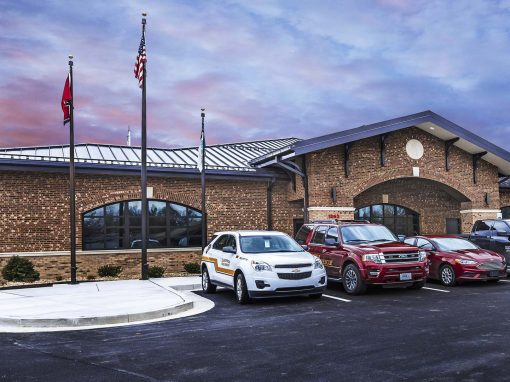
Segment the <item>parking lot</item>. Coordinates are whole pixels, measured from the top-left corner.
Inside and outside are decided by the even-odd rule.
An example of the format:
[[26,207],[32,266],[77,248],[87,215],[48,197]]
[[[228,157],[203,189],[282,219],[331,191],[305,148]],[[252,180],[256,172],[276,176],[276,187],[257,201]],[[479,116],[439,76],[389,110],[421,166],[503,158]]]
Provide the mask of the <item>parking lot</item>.
[[245,380],[384,381],[474,381],[509,380],[510,282],[506,280],[497,284],[476,283],[449,288],[429,282],[423,290],[372,289],[364,296],[348,296],[340,285],[330,284],[322,300],[312,300],[305,297],[262,300],[243,306],[237,304],[231,291],[221,289],[215,294],[206,296],[215,302],[215,308],[201,315],[158,323],[115,328],[68,332],[0,335],[0,381],[48,381],[61,380],[84,381],[148,381]]

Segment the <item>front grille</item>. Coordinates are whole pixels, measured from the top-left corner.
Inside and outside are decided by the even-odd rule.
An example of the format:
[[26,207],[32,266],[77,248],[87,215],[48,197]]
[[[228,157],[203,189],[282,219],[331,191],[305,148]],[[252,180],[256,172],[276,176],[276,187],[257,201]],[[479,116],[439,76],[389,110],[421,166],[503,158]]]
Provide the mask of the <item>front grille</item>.
[[413,266],[411,267],[392,268],[387,269],[387,272],[404,272],[421,271],[422,269],[422,268],[418,266]]
[[479,267],[476,268],[483,270],[499,270],[503,268],[503,266],[501,262],[495,261],[491,261],[489,262],[483,263],[477,266]]
[[311,276],[312,272],[303,272],[301,273],[278,273],[278,277],[281,279],[292,280],[299,280],[307,278]]
[[419,253],[417,252],[398,252],[396,253],[384,253],[383,255],[386,263],[397,263],[418,262],[419,260]]
[[275,265],[274,268],[298,268],[309,267],[313,265],[308,263],[303,263],[301,264],[283,264]]
[[306,285],[308,286],[292,287],[278,288],[274,290],[277,292],[285,292],[296,291],[309,290],[313,290],[315,287],[312,285]]

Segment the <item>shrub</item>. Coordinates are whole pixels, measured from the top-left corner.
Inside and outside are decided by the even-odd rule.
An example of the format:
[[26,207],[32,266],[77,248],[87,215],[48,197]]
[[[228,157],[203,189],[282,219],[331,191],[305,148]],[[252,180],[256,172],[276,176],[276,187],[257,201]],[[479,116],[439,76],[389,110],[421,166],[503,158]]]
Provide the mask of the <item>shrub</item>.
[[107,264],[102,266],[98,268],[98,275],[101,277],[115,277],[119,276],[122,271],[122,267],[120,266],[116,266]]
[[200,265],[197,263],[188,263],[184,265],[184,270],[185,268],[186,272],[193,274],[197,274],[200,273]]
[[95,280],[96,278],[96,276],[92,274],[88,274],[90,275],[87,275],[86,279],[89,280]]
[[9,281],[24,282],[33,282],[39,280],[40,273],[35,270],[33,264],[30,260],[16,256],[12,256],[2,271],[2,276],[5,280]]
[[157,266],[149,266],[148,269],[148,276],[151,278],[160,278],[164,276],[165,270],[163,267]]

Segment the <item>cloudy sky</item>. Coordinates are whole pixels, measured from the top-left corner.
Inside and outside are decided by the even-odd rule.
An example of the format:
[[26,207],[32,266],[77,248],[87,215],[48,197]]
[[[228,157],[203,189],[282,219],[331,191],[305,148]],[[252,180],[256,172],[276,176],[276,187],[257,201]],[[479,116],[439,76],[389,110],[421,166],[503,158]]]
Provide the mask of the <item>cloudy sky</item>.
[[128,124],[133,132],[133,144],[139,144],[141,92],[134,77],[133,68],[141,35],[140,11],[148,11],[147,51],[148,57],[148,133],[150,146],[164,147],[196,145],[200,134],[200,107],[206,107],[207,143],[217,143],[292,136],[306,138],[430,109],[510,150],[510,1],[450,0],[242,0],[78,1],[2,0],[0,4],[0,46],[2,53],[0,84],[0,147],[60,144],[68,142],[68,129],[63,127],[60,100],[67,71],[67,54],[75,55],[75,121],[77,142],[125,144]]

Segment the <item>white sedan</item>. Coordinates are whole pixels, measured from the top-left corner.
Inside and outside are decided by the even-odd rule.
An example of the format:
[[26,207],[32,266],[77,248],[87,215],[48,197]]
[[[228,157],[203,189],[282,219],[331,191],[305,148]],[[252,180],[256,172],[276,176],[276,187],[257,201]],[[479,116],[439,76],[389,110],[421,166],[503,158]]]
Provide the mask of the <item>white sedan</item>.
[[326,286],[327,280],[325,270],[320,259],[307,252],[289,236],[281,232],[267,231],[231,231],[215,233],[211,242],[204,250],[201,263],[202,277],[202,288],[207,293],[214,293],[217,286],[233,289],[239,303],[245,304],[252,298],[257,298],[281,296],[308,295],[313,298],[320,298]]

